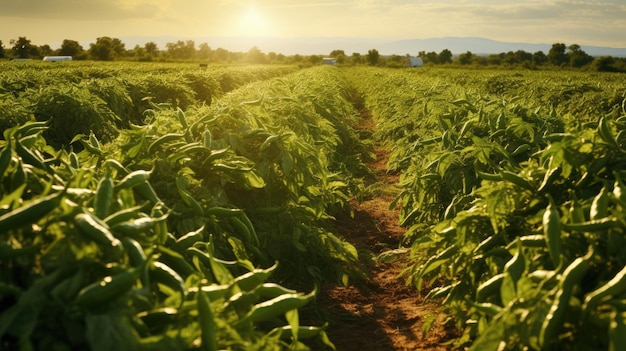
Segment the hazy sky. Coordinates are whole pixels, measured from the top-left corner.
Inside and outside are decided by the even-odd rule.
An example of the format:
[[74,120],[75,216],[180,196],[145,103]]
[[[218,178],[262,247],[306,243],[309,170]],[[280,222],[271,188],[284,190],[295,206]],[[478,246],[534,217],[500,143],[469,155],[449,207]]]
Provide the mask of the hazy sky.
[[10,40],[25,36],[35,45],[50,44],[54,49],[65,39],[94,43],[97,37],[106,36],[121,38],[131,36],[175,36],[192,40],[199,37],[218,36],[333,37],[365,37],[411,39],[451,36],[463,37],[474,36],[504,41],[539,43],[557,43],[621,47],[626,48],[626,0],[593,0],[533,1],[487,0],[475,1],[453,0],[436,1],[428,0],[411,1],[391,0],[257,0],[0,0],[0,39],[7,48]]

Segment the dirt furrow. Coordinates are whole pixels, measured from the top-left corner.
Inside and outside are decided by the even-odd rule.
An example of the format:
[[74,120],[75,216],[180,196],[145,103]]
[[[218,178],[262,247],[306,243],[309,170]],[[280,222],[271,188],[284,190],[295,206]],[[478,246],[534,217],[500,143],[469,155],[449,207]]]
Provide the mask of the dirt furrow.
[[[348,241],[357,247],[368,270],[371,279],[364,284],[358,284],[346,287],[338,286],[327,286],[321,291],[318,302],[329,323],[328,335],[339,351],[400,350],[448,350],[443,344],[449,337],[451,330],[445,327],[446,318],[438,305],[423,303],[423,298],[413,287],[405,285],[405,279],[399,276],[403,267],[401,260],[390,263],[378,262],[375,257],[385,251],[397,248],[405,230],[398,225],[398,211],[389,209],[390,203],[396,195],[397,176],[386,172],[386,152],[380,149],[375,151],[377,158],[370,166],[376,173],[376,191],[370,198],[354,203],[354,217],[347,216],[336,219],[336,231]],[[430,325],[428,333],[422,333]]]

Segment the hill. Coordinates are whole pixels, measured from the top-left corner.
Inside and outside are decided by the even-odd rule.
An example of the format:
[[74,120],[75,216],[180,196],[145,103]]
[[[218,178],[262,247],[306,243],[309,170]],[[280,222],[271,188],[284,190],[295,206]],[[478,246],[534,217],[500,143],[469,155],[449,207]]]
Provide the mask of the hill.
[[[366,54],[368,50],[377,49],[381,55],[389,55],[393,54],[402,55],[408,54],[415,55],[421,51],[431,52],[432,51],[439,52],[444,49],[448,49],[455,55],[470,51],[475,54],[484,55],[521,50],[528,52],[549,51],[553,43],[536,43],[506,42],[474,37],[450,37],[419,39],[359,38],[355,37],[201,37],[191,38],[169,37],[124,37],[120,39],[128,46],[142,45],[153,40],[160,49],[165,49],[165,44],[169,42],[192,40],[198,45],[206,42],[212,49],[223,48],[230,51],[245,52],[255,46],[264,52],[274,52],[289,55],[326,55],[334,50],[342,50],[348,55],[355,53]],[[578,43],[565,43],[566,45],[579,44],[584,51],[593,56],[603,56],[626,57],[626,48],[616,48],[585,45]]]

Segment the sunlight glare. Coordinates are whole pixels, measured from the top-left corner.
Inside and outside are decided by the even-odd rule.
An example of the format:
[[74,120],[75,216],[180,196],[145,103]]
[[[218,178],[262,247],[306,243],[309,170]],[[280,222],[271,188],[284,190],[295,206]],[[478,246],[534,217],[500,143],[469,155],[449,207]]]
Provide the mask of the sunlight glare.
[[240,35],[253,36],[265,35],[269,34],[270,27],[269,23],[265,17],[257,8],[253,7],[249,7],[242,15],[240,19],[239,28]]

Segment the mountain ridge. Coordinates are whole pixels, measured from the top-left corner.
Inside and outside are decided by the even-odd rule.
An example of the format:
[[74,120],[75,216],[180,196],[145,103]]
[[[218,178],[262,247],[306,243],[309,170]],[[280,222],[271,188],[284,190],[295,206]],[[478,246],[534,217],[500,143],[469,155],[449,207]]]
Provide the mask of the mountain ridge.
[[[363,37],[205,37],[185,38],[172,36],[150,37],[143,37],[129,36],[120,38],[128,47],[141,46],[148,42],[155,42],[160,49],[164,50],[169,42],[193,40],[196,45],[206,43],[213,49],[221,48],[235,52],[246,52],[255,47],[265,53],[272,52],[288,55],[327,55],[334,50],[343,50],[347,56],[355,53],[366,54],[369,50],[376,49],[382,55],[416,55],[421,51],[438,53],[446,48],[456,55],[470,51],[474,54],[481,55],[498,54],[504,52],[523,50],[532,53],[542,50],[546,55],[554,43],[539,43],[507,42],[478,37],[448,37],[416,39],[371,38]],[[592,56],[603,56],[626,57],[626,48],[620,48],[579,44],[582,50]],[[563,43],[567,46],[578,43]]]

